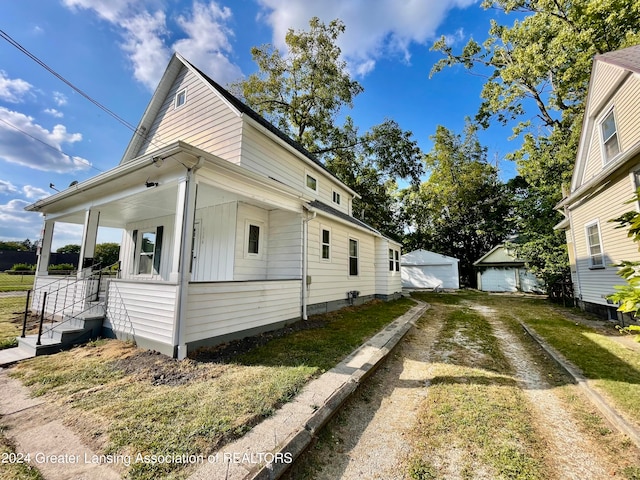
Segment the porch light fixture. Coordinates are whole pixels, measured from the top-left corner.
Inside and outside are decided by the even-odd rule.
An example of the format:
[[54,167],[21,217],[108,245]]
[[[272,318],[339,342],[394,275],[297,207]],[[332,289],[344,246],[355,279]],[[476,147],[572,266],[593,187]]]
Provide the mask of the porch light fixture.
[[155,187],[159,185],[159,183],[157,182],[153,182],[149,181],[149,178],[148,178],[145,183],[145,186],[148,188]]
[[163,158],[158,156],[154,156],[153,158],[152,156],[152,163],[158,168],[160,168],[163,164],[164,160]]

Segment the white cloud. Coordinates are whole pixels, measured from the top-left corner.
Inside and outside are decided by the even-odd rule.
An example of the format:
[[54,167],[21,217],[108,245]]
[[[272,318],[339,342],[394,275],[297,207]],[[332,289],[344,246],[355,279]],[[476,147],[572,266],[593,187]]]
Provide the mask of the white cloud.
[[208,5],[196,2],[193,7],[192,16],[188,18],[181,15],[178,19],[178,23],[183,30],[187,34],[187,38],[179,40],[173,44],[173,49],[179,52],[186,58],[210,75],[217,81],[223,85],[227,83],[238,79],[242,74],[239,68],[230,62],[227,56],[232,53],[232,46],[228,39],[234,34],[225,24],[231,16],[231,10],[226,7],[221,8],[214,2],[210,2]]
[[14,199],[5,204],[0,204],[0,238],[11,241],[21,241],[27,238],[34,240],[39,237],[42,225],[42,218],[40,214],[23,211],[29,202],[19,199]]
[[[119,29],[123,38],[122,47],[131,62],[135,79],[152,90],[157,86],[171,54],[171,50],[177,50],[204,71],[223,84],[241,76],[241,70],[228,59],[233,50],[229,40],[233,33],[225,24],[231,16],[231,11],[212,0],[204,3],[195,1],[191,13],[177,16],[176,21],[182,32],[168,32],[165,9],[160,9],[157,0],[119,0],[108,2],[101,0],[63,0],[63,4],[73,10],[91,10],[101,18]],[[172,45],[167,44],[169,36],[179,39]]]
[[12,103],[20,103],[23,99],[24,95],[31,91],[32,85],[21,79],[10,79],[5,71],[0,70],[0,99]]
[[17,164],[38,170],[62,173],[87,169],[91,166],[88,161],[79,157],[71,157],[62,151],[62,144],[72,144],[82,140],[82,135],[78,133],[69,133],[64,125],[58,124],[50,131],[35,123],[33,118],[0,106],[0,158],[8,162]]
[[5,194],[12,194],[17,192],[18,190],[11,182],[3,180],[0,180],[0,193]]
[[54,93],[53,91],[53,99],[57,106],[63,106],[67,104],[68,100],[68,98],[63,93],[55,91]]
[[63,113],[55,109],[51,108],[48,108],[44,110],[44,113],[46,113],[56,118],[61,118],[65,115]]
[[29,185],[25,185],[22,190],[27,199],[37,199],[44,198],[51,195],[51,192],[38,187],[36,187]]
[[350,68],[354,73],[363,75],[375,68],[375,62],[386,55],[402,56],[406,61],[410,60],[409,46],[413,43],[424,44],[435,38],[437,30],[450,10],[454,8],[465,8],[477,2],[477,0],[417,0],[402,2],[395,0],[325,0],[321,2],[309,2],[305,0],[258,0],[265,11],[261,17],[273,28],[273,43],[279,48],[285,48],[285,36],[289,28],[296,30],[307,30],[310,17],[316,16],[326,23],[339,17],[345,24],[346,30],[339,40],[339,45]]

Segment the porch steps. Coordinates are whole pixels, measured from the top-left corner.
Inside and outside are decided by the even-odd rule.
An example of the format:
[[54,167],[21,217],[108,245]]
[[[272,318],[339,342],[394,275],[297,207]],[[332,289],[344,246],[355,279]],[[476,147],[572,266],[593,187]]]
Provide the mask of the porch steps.
[[37,345],[37,335],[28,335],[24,338],[18,338],[18,347],[22,350],[36,356],[55,353],[100,336],[102,331],[102,325],[104,318],[104,313],[101,314],[97,308],[77,316],[67,316],[64,321],[45,324],[43,328],[40,345]]

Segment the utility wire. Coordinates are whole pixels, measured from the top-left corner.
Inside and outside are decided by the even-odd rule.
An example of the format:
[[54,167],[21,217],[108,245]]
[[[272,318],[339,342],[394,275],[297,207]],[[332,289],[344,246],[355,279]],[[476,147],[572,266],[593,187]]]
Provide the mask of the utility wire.
[[7,125],[25,135],[51,149],[58,153],[61,153],[66,156],[73,160],[78,161],[85,164],[90,167],[100,172],[104,171],[100,169],[91,164],[91,162],[81,158],[72,156],[50,144],[36,137],[21,129],[12,123],[0,118],[0,122],[1,122]]
[[72,89],[120,123],[144,139],[157,146],[161,146],[147,138],[145,134],[141,132],[134,126],[104,105],[96,100],[58,73],[16,41],[8,34],[2,30],[0,30],[0,37],[16,48],[21,52],[41,66]]

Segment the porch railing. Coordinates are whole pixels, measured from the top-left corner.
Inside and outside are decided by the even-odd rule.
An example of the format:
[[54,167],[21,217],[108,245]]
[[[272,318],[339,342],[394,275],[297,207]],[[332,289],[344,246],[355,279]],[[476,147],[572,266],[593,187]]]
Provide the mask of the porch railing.
[[[98,302],[103,284],[103,277],[109,273],[109,277],[115,272],[116,277],[120,277],[120,261],[112,265],[93,271],[88,277],[78,278],[72,281],[67,277],[40,286],[28,291],[25,307],[21,338],[26,337],[27,323],[29,316],[33,317],[31,305],[37,305],[36,316],[39,310],[37,345],[40,345],[42,335],[54,329],[53,324],[58,316],[62,321],[57,325],[70,321],[94,307],[94,304],[86,308],[87,302]],[[52,326],[43,333],[43,324],[47,318],[51,321]]]

